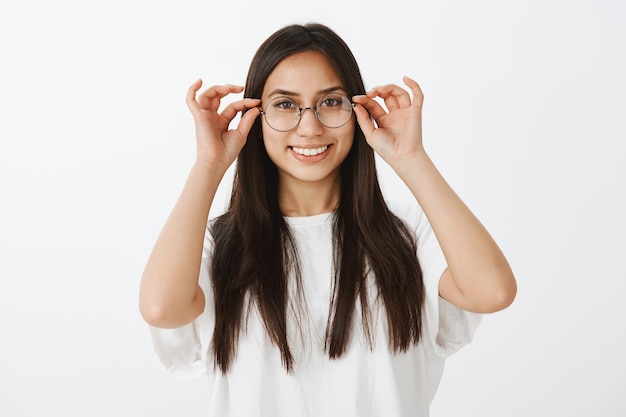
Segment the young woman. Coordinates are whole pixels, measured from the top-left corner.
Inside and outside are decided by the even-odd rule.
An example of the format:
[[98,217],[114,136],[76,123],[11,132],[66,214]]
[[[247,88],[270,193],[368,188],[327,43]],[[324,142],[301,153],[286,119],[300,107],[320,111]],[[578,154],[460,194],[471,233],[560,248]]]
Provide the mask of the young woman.
[[[150,326],[156,350],[166,367],[179,376],[209,375],[211,395],[210,416],[426,416],[440,379],[445,358],[470,341],[482,314],[505,309],[515,298],[516,282],[507,261],[493,239],[440,175],[422,146],[421,121],[422,93],[417,83],[406,76],[404,82],[411,92],[391,83],[366,91],[356,62],[345,42],[325,25],[288,25],[263,42],[253,59],[246,82],[245,97],[219,110],[222,98],[245,91],[240,85],[217,85],[200,92],[201,80],[191,86],[186,99],[196,125],[197,157],[183,191],[152,252],[141,282],[140,311]],[[414,195],[415,201],[385,201],[377,180],[374,152],[378,153],[397,173]],[[236,160],[236,172],[229,206],[224,214],[208,222],[209,211],[217,188],[227,168]],[[229,123],[241,112],[239,124],[230,129]]]

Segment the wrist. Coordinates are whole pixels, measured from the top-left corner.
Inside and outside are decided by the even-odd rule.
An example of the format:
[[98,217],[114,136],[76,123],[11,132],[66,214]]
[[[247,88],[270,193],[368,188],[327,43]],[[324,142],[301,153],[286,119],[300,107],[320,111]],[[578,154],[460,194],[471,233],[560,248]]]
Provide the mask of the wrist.
[[213,178],[222,178],[228,169],[230,165],[219,161],[213,161],[202,158],[196,158],[192,166],[191,171],[195,173],[200,175],[204,175]]
[[410,175],[421,169],[421,168],[432,164],[432,162],[430,158],[423,148],[416,151],[402,156],[389,163],[396,173],[402,178],[407,175]]
[[190,178],[194,178],[201,183],[210,188],[217,187],[228,170],[228,166],[224,163],[213,161],[207,161],[207,160],[197,158],[191,168],[189,175]]

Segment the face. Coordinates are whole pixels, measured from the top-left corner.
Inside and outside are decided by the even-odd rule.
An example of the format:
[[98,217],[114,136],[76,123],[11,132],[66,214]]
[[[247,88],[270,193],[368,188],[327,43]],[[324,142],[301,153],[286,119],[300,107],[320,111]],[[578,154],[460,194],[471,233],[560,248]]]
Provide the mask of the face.
[[[345,125],[335,128],[326,127],[317,119],[313,110],[304,110],[297,126],[285,132],[277,131],[270,127],[264,116],[262,120],[263,140],[268,155],[277,167],[281,186],[292,186],[303,187],[310,185],[334,184],[339,174],[339,167],[348,154],[353,142],[355,123],[353,114]],[[266,81],[261,99],[265,111],[273,99],[280,97],[290,98],[301,108],[316,106],[321,98],[332,93],[348,96],[337,74],[323,54],[313,51],[307,51],[290,56],[277,65]],[[292,106],[289,100],[279,103],[280,108]],[[321,105],[333,105],[337,100],[324,100]]]

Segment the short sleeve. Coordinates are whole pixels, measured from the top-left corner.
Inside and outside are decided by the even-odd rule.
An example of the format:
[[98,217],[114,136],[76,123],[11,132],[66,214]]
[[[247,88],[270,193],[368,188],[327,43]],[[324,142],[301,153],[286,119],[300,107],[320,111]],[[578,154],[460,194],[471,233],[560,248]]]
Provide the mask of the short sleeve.
[[456,352],[471,341],[476,330],[481,321],[482,315],[466,311],[450,303],[439,296],[439,281],[447,266],[442,250],[427,218],[419,205],[415,202],[414,204],[404,204],[398,213],[391,207],[394,212],[408,224],[416,234],[418,246],[418,257],[422,271],[426,294],[424,309],[424,329],[422,335],[427,348],[432,350],[437,356],[444,358],[449,356]]
[[214,298],[211,282],[209,276],[211,255],[213,244],[210,232],[207,228],[204,245],[198,283],[204,293],[205,303],[204,311],[192,322],[180,328],[166,329],[149,326],[150,333],[154,349],[160,361],[169,372],[178,377],[187,378],[197,377],[205,374],[211,362],[209,358],[210,345],[215,323]]

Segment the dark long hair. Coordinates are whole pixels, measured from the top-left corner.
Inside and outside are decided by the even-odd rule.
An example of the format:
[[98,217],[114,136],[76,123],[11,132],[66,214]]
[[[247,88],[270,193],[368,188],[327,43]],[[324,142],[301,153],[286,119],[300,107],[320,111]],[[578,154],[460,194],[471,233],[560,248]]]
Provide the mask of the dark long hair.
[[[280,351],[283,364],[288,371],[292,370],[293,358],[288,341],[287,326],[290,291],[289,278],[300,284],[299,260],[293,237],[278,204],[278,171],[264,149],[262,137],[261,121],[258,117],[250,131],[247,141],[238,158],[229,207],[224,214],[215,219],[210,226],[214,241],[212,268],[216,319],[212,347],[216,364],[225,374],[235,357],[238,338],[249,304],[255,303],[270,338]],[[341,192],[333,223],[334,264],[335,276],[327,326],[325,347],[331,359],[343,355],[349,342],[357,299],[361,305],[363,329],[371,348],[373,341],[366,277],[372,272],[387,314],[390,348],[396,352],[403,351],[420,340],[422,324],[421,308],[424,300],[424,287],[413,234],[387,207],[378,183],[374,154],[357,123],[352,147],[340,168]],[[245,97],[260,98],[268,76],[283,59],[300,52],[317,51],[323,54],[333,66],[349,95],[364,94],[365,89],[357,62],[347,45],[335,32],[321,24],[288,25],[273,34],[260,46],[252,61],[246,82]]]

